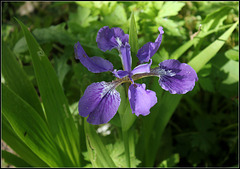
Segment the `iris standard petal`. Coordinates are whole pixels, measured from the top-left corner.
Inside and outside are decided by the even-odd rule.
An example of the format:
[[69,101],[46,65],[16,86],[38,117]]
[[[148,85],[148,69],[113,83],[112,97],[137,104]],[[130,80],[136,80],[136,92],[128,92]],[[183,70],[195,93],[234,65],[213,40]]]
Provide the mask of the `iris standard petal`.
[[151,107],[152,107],[157,103],[157,99],[156,94],[154,91],[149,90],[145,90],[146,86],[145,84],[138,84],[134,83],[136,84],[131,84],[128,91],[128,95],[130,103],[130,105],[132,109],[132,113],[134,113],[138,116],[141,115],[145,116],[149,114],[150,112]]
[[155,41],[156,42],[149,42],[142,46],[138,51],[137,56],[140,61],[140,63],[148,62],[151,57],[156,53],[160,46],[162,40],[162,36],[164,32],[162,27],[159,27],[158,29],[160,33]]
[[150,59],[150,63],[148,64],[143,64],[139,65],[133,69],[131,73],[132,73],[132,75],[138,74],[141,73],[149,73],[150,72],[150,68],[152,63],[152,59]]
[[127,41],[128,43],[129,35],[124,33],[124,31],[120,28],[117,27],[113,28],[110,29],[108,26],[103,26],[98,32],[96,40],[97,43],[99,48],[103,51],[105,52],[107,50],[112,50],[113,48],[117,48],[121,46],[122,44],[124,45]]
[[113,72],[112,73],[116,76],[114,77],[121,78],[122,78],[130,74],[129,73],[129,72],[121,70],[118,70],[118,72],[115,68]]
[[177,60],[173,59],[169,59],[171,60],[166,60],[160,63],[158,68],[153,69],[153,72],[158,74],[159,76],[159,82],[160,86],[165,90],[168,91],[172,94],[184,94],[193,89],[195,85],[195,82],[199,80],[195,71],[192,67],[185,63],[182,63]]
[[106,123],[112,119],[116,113],[121,101],[120,96],[120,95],[115,89],[115,84],[110,82],[109,83],[102,81],[103,82],[94,83],[87,87],[82,97],[79,101],[78,110],[79,110],[79,114],[84,117],[88,117],[87,121],[92,124],[96,125]]
[[120,48],[122,63],[125,71],[129,72],[129,73],[131,72],[132,60],[130,48],[130,46],[127,42],[126,44],[121,46]]
[[88,56],[84,50],[79,42],[77,42],[74,47],[75,54],[75,58],[80,60],[81,63],[90,71],[94,73],[98,73],[102,72],[113,71],[113,67],[112,63],[107,60],[104,59],[100,57],[95,56],[93,57],[88,57]]

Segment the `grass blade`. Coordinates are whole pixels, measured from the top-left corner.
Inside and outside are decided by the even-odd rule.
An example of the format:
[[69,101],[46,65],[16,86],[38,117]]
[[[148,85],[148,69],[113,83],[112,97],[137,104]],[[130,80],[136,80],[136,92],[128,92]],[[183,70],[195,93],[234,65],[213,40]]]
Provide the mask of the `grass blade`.
[[32,84],[24,71],[20,66],[16,59],[15,59],[13,54],[5,43],[3,43],[3,47],[2,68],[2,73],[5,80],[6,85],[10,88],[23,99],[31,105],[39,114],[46,121],[43,111],[37,94]]
[[2,119],[2,138],[7,144],[9,146],[25,161],[33,167],[40,167],[38,166],[44,167],[48,167],[48,165],[44,162],[35,154],[33,152],[17,135],[14,131],[11,126],[3,114]]
[[84,126],[86,138],[87,145],[88,151],[93,167],[108,167],[106,168],[113,167],[111,168],[116,167],[112,159],[108,153],[107,149],[105,147],[100,138],[97,134],[92,125],[85,121],[84,122]]
[[3,114],[9,122],[16,133],[21,140],[37,155],[45,162],[52,167],[62,166],[62,161],[57,150],[50,133],[46,124],[34,109],[17,95],[10,89],[3,84],[2,87],[3,94],[2,95],[3,102],[2,109]]
[[[20,21],[16,19],[21,27],[27,42],[30,54],[32,58],[33,65],[37,81],[39,89],[43,103],[47,118],[49,127],[54,139],[56,140],[63,152],[62,156],[66,156],[65,161],[66,165],[80,166],[79,161],[80,156],[79,139],[78,132],[69,109],[68,103],[65,96],[55,71],[54,71],[53,67],[44,52],[39,45],[33,36],[28,30],[26,26]],[[67,162],[68,157],[72,160]]]
[[8,152],[9,151],[2,150],[2,157],[8,164],[12,164],[13,165],[16,167],[32,167],[22,159],[17,156],[13,154]]
[[134,13],[132,12],[130,20],[129,31],[129,43],[131,47],[131,54],[133,61],[132,59],[133,63],[133,67],[134,66],[137,64],[138,60],[136,56],[138,51],[138,40],[137,31],[136,24],[134,16]]
[[217,54],[217,53],[225,43],[226,41],[232,33],[238,24],[238,22],[237,22],[233,25],[221,36],[207,47],[200,53],[191,60],[188,64],[194,68],[197,73],[211,58]]

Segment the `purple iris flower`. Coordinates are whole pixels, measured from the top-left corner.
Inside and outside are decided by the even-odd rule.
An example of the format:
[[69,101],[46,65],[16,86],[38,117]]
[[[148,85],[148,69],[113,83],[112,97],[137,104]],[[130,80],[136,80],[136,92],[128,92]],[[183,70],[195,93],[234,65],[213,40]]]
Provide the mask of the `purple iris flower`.
[[146,84],[140,84],[134,83],[134,80],[148,76],[155,76],[159,77],[159,85],[165,90],[173,94],[184,94],[187,92],[192,90],[195,85],[195,83],[198,79],[196,72],[188,65],[172,59],[161,62],[157,68],[150,69],[152,62],[151,58],[156,52],[160,46],[162,40],[162,36],[164,32],[162,26],[158,29],[160,33],[155,42],[149,42],[139,49],[137,56],[141,64],[132,69],[132,60],[129,42],[129,35],[124,33],[124,31],[120,28],[115,27],[110,29],[107,25],[99,30],[96,39],[98,46],[102,51],[111,50],[115,48],[119,51],[119,55],[121,59],[123,67],[123,70],[118,70],[114,69],[112,63],[100,57],[95,56],[93,57],[88,57],[84,50],[78,41],[75,45],[75,58],[80,60],[81,63],[90,71],[94,73],[106,72],[109,71],[118,79],[109,83],[104,81],[90,84],[85,91],[83,96],[80,98],[78,108],[80,116],[88,117],[87,121],[92,124],[96,125],[109,122],[114,116],[116,114],[121,101],[120,96],[116,89],[116,87],[123,83],[127,82],[131,83],[128,90],[128,95],[131,108],[133,113],[138,116],[141,115],[145,116],[149,114],[151,109],[157,102],[156,92],[146,89]]

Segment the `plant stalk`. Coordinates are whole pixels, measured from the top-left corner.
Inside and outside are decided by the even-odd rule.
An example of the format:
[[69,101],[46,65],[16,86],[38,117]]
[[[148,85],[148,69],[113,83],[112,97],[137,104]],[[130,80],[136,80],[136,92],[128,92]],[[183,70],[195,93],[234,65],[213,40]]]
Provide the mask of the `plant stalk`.
[[129,168],[131,167],[130,160],[129,144],[128,137],[128,131],[126,131],[122,130],[123,139],[124,143],[125,153],[126,163],[126,167]]

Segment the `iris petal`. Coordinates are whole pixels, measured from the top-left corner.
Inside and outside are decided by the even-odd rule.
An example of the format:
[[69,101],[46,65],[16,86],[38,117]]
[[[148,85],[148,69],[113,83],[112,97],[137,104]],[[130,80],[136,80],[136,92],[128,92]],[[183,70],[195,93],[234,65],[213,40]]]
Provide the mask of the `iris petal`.
[[196,73],[194,69],[190,66],[188,64],[179,62],[178,60],[170,59],[171,60],[166,60],[160,63],[158,68],[156,68],[155,67],[154,72],[159,75],[159,83],[161,87],[165,90],[170,92],[172,94],[184,94],[193,89],[195,85],[195,82],[198,81],[198,78]]
[[94,73],[97,73],[111,71],[113,70],[113,66],[111,62],[100,57],[95,56],[93,57],[88,57],[88,56],[84,50],[79,42],[77,42],[74,47],[75,53],[75,58],[80,60],[81,63],[90,71]]
[[84,117],[88,117],[87,121],[92,124],[96,125],[106,123],[112,119],[117,112],[117,110],[120,104],[121,98],[120,100],[120,95],[115,89],[115,84],[113,83],[109,83],[102,81],[103,82],[94,83],[88,86],[84,93],[84,94],[79,101],[78,110],[79,110],[79,114]]
[[156,94],[154,91],[149,90],[145,90],[146,86],[145,84],[138,84],[134,83],[136,84],[131,84],[128,91],[129,100],[132,111],[133,114],[134,112],[137,116],[141,115],[145,116],[149,114],[150,112],[151,107],[152,107],[157,103],[157,99]]
[[98,45],[98,46],[101,50],[105,52],[107,50],[113,50],[111,49],[116,48],[120,47],[123,43],[123,46],[127,41],[128,43],[129,35],[124,33],[124,31],[120,28],[117,27],[113,28],[110,29],[108,26],[105,26],[99,30],[97,36],[96,41]]
[[138,51],[137,56],[140,61],[140,63],[148,62],[151,57],[156,53],[160,46],[162,40],[162,36],[164,32],[162,27],[159,27],[158,29],[160,33],[156,40],[154,41],[156,42],[149,42],[142,46]]
[[132,60],[130,49],[130,46],[127,42],[125,45],[120,47],[121,55],[122,63],[125,71],[129,72],[129,73],[131,72]]
[[116,76],[114,77],[121,78],[122,78],[130,74],[129,73],[129,72],[121,70],[118,70],[117,72],[116,68],[112,73]]
[[141,73],[149,73],[150,72],[150,68],[152,63],[152,59],[150,59],[150,63],[148,64],[143,64],[139,65],[133,69],[131,73],[132,73],[132,75],[138,74]]

